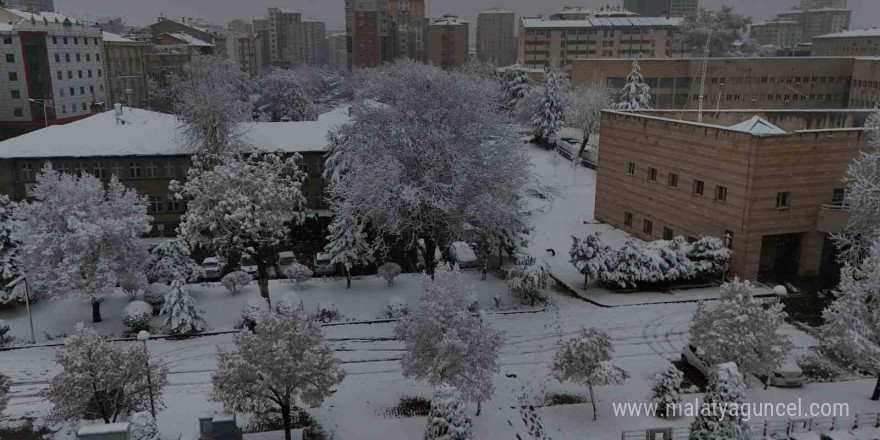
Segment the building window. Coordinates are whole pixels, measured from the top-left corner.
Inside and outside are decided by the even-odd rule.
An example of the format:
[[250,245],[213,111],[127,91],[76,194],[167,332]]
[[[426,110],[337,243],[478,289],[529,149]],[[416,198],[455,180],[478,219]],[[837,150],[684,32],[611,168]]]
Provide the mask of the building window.
[[14,99],[19,99],[21,98],[19,90],[11,90],[11,98]]
[[112,162],[111,167],[111,175],[117,176],[118,177],[122,177],[122,170],[123,172],[122,166],[120,162]]
[[21,178],[23,181],[30,182],[35,180],[35,170],[33,164],[21,164]]
[[109,177],[108,173],[108,169],[100,162],[96,162],[94,166],[93,173],[94,171],[94,176],[101,179],[104,179]]
[[80,93],[81,95],[85,95],[85,88],[84,86],[80,86]]
[[60,71],[55,72],[57,73],[57,78],[58,80],[62,80],[63,78],[63,73]]
[[55,61],[56,63],[60,63],[61,62],[60,59],[60,54],[56,53],[57,54],[54,54]]
[[671,228],[665,227],[663,229],[663,239],[666,240],[672,240],[674,237],[674,232]]
[[82,70],[78,70],[78,78],[81,79],[83,78],[83,74]]
[[58,44],[57,41],[57,36],[53,36],[52,39],[53,44]]
[[99,45],[99,43],[97,38],[94,38],[94,45]]
[[13,54],[9,53],[11,54],[6,54],[6,62],[9,63],[15,63],[15,58],[14,54]]
[[68,70],[70,71],[67,71],[68,80],[69,79],[73,79],[73,75],[72,71]]
[[66,105],[62,105],[62,113],[65,114],[67,113],[67,107]]
[[790,202],[790,192],[779,192],[776,196],[776,208],[781,209],[785,209],[790,208],[789,202]]
[[174,166],[172,161],[166,161],[165,166],[165,176],[170,178],[175,177],[174,172]]
[[655,182],[657,181],[657,169],[653,168],[649,168],[648,171],[648,181]]
[[4,44],[12,44],[12,37],[10,36],[4,36],[3,41]]
[[153,213],[162,211],[162,207],[163,205],[161,196],[149,196],[148,201],[148,211]]
[[704,193],[704,182],[700,180],[694,180],[693,187],[693,191],[694,195],[698,195],[702,196]]
[[100,54],[95,54],[96,56],[96,61],[100,62],[101,61],[100,58]]
[[17,81],[18,78],[17,73],[18,72],[8,72],[8,75],[9,81]]
[[65,60],[66,62],[70,62],[71,61],[70,58],[70,54],[68,53],[66,54],[65,55]]
[[85,174],[87,173],[85,164],[82,162],[75,162],[74,168],[75,174],[76,176],[81,177]]
[[14,108],[14,116],[17,117],[23,117],[23,109],[21,108]]
[[86,61],[89,62],[91,61],[91,55],[87,53],[85,56],[86,56]]
[[102,77],[102,69],[97,69],[97,75],[98,77]]
[[91,69],[90,68],[87,72],[88,76],[88,78],[92,78],[93,77],[93,73]]
[[167,203],[167,207],[168,211],[173,212],[180,212],[181,210],[181,202],[177,200],[176,200],[173,196],[168,198]]
[[78,37],[74,37],[74,43],[72,44],[77,45],[79,44],[79,42]]
[[146,177],[159,177],[159,168],[155,162],[153,161],[148,161],[146,167]]
[[635,171],[635,163],[633,162],[628,162],[627,165],[626,169],[626,173],[629,175],[634,175]]
[[132,178],[140,178],[141,176],[141,169],[139,163],[135,162],[130,162],[129,167],[129,177]]
[[648,220],[644,220],[643,225],[643,232],[649,235],[651,235],[653,230],[653,225],[652,221]]
[[72,87],[69,88],[70,96],[75,96],[75,89]]
[[63,37],[63,44],[66,44],[64,45],[68,44],[68,39],[67,37]]
[[669,187],[676,188],[678,185],[678,175],[674,173],[669,173],[668,176],[668,180],[667,184]]
[[81,102],[81,109],[84,111],[88,110],[87,109],[87,105],[84,101],[82,104]]
[[724,186],[717,185],[719,186],[716,186],[715,195],[715,201],[724,202],[726,202],[727,198],[727,188]]
[[837,205],[843,205],[845,201],[845,188],[838,188],[833,190],[832,199],[832,204]]

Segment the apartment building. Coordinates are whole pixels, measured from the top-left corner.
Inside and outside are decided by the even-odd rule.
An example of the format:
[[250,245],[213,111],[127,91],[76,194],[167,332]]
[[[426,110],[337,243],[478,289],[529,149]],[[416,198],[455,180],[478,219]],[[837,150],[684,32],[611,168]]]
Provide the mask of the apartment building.
[[[848,107],[855,58],[830,57],[816,58],[796,57],[762,58],[711,58],[707,64],[704,106],[707,110],[739,108],[768,109],[812,109],[821,108],[840,109]],[[703,58],[684,59],[641,59],[639,63],[646,82],[651,88],[653,109],[696,109],[698,105],[699,89],[702,76]],[[596,80],[618,90],[624,86],[626,77],[631,71],[632,60],[597,59],[575,61],[571,67],[572,83],[577,86]]]
[[[151,42],[149,51],[144,58],[144,62],[147,73],[157,84],[164,87],[169,85],[169,76],[182,74],[184,66],[188,63],[194,54],[210,55],[215,53],[216,45],[184,33],[164,33],[154,37]],[[224,45],[226,40],[224,36]]]
[[0,8],[0,50],[3,54],[0,60],[0,137],[7,138],[49,125],[62,124],[86,117],[97,111],[101,111],[106,101],[103,56],[103,31],[57,13],[47,12],[33,13],[12,9]]
[[688,14],[695,13],[698,9],[698,0],[624,0],[624,8],[629,11],[635,12],[643,16],[650,17],[659,17],[663,16],[676,17],[682,17]]
[[852,83],[852,89],[850,93],[850,108],[876,108],[880,107],[880,58],[876,57],[869,57],[867,58],[855,58]]
[[476,47],[478,59],[484,62],[493,61],[499,66],[506,66],[514,64],[517,60],[517,40],[515,35],[516,25],[516,16],[514,12],[503,9],[494,8],[478,14]]
[[880,56],[880,29],[874,28],[872,29],[862,29],[845,31],[837,33],[825,35],[821,35],[813,38],[812,53],[815,56]]
[[696,238],[702,236],[731,236],[733,255],[731,274],[750,280],[786,281],[803,276],[835,277],[834,247],[828,234],[840,231],[847,219],[842,203],[844,185],[841,181],[848,166],[867,142],[863,127],[826,130],[785,131],[757,116],[742,115],[742,122],[730,127],[607,110],[602,116],[602,136],[599,147],[595,218],[647,241],[667,239],[677,236]]
[[254,34],[243,33],[231,30],[225,30],[226,42],[227,46],[226,50],[229,60],[242,71],[246,72],[253,78],[260,78],[263,74],[263,64],[261,47],[262,41]]
[[392,61],[395,57],[393,22],[389,18],[389,0],[345,0],[348,62],[350,68],[366,68],[377,67],[383,63]]
[[268,28],[269,34],[269,51],[270,61],[273,66],[288,68],[295,64],[299,64],[299,58],[301,53],[300,40],[302,17],[301,13],[289,9],[270,7],[267,11]]
[[408,58],[424,62],[426,52],[425,31],[426,24],[425,13],[425,0],[388,0],[388,16],[390,25],[393,32],[392,40],[394,45],[395,56],[399,58]]
[[192,18],[183,18],[179,21],[174,20],[163,17],[159,17],[158,22],[148,26],[152,29],[153,41],[162,34],[175,35],[178,39],[191,40],[195,44],[202,42],[209,44],[213,47],[210,53],[225,58],[228,56],[227,51],[227,44],[225,35],[217,29],[211,29],[204,27],[198,26]]
[[348,69],[346,44],[347,38],[345,33],[340,33],[327,36],[327,64],[331,69],[340,70]]
[[26,11],[30,10],[38,12],[54,12],[55,10],[54,0],[4,0],[3,2],[7,8],[17,9]]
[[300,47],[301,52],[299,58],[299,63],[314,66],[320,66],[325,64],[327,56],[326,27],[324,22],[309,20],[303,20],[301,24]]
[[469,23],[460,19],[456,16],[448,14],[441,18],[433,21],[430,26],[430,51],[429,62],[444,68],[464,64],[467,62],[469,55]]
[[593,15],[584,20],[525,18],[520,19],[518,54],[518,59],[528,68],[541,68],[552,66],[569,69],[577,60],[614,58],[651,57],[670,57],[673,36],[681,22],[682,18],[648,17],[606,17]]
[[760,45],[771,45],[781,49],[792,49],[798,46],[803,40],[803,28],[799,21],[778,20],[752,24],[750,27],[749,38],[750,42]]
[[264,71],[271,66],[271,55],[270,40],[269,23],[268,19],[254,19],[252,22],[255,36],[259,40],[260,48],[260,58],[262,63],[262,67]]
[[834,8],[847,9],[847,0],[801,0],[800,5],[800,9],[805,10],[817,9],[826,8]]
[[805,10],[794,10],[789,12],[778,14],[773,21],[798,21],[801,25],[802,42],[809,43],[817,36],[841,32],[849,29],[851,19],[852,11],[847,9],[823,7],[825,8]]
[[145,58],[150,49],[148,45],[104,31],[103,33],[104,61],[107,86],[107,97],[110,104],[121,103],[131,107],[144,107],[147,103],[147,92]]

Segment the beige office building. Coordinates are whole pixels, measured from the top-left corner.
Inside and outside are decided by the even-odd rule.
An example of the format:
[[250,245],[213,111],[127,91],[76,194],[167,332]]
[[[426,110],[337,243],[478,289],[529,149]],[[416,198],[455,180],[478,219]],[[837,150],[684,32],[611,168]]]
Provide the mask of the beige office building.
[[517,40],[515,36],[516,16],[514,12],[502,9],[495,8],[479,13],[477,23],[477,56],[480,61],[493,61],[499,66],[506,66],[514,64],[517,60]]
[[852,30],[826,35],[817,36],[813,38],[812,53],[815,56],[880,56],[880,29],[875,28],[873,29],[864,29]]
[[444,15],[443,17],[433,22],[430,26],[429,34],[430,36],[430,51],[429,62],[445,68],[464,64],[467,62],[469,54],[469,22],[461,20],[456,16],[452,15]]

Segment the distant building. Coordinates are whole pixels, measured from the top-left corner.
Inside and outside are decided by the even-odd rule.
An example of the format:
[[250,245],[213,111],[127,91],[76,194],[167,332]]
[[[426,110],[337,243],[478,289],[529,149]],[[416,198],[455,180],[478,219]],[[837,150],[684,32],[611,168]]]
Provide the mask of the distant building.
[[346,29],[349,64],[350,68],[366,68],[377,67],[383,63],[392,61],[395,57],[393,24],[388,18],[389,0],[345,0],[346,20]]
[[102,30],[109,33],[119,35],[124,35],[126,32],[126,27],[121,17],[104,17],[95,21],[95,25]]
[[269,38],[270,60],[273,66],[288,68],[294,63],[298,63],[301,52],[300,45],[300,40],[302,17],[301,13],[291,10],[283,8],[268,8],[267,12],[267,16],[269,28]]
[[872,29],[866,29],[852,30],[831,34],[817,36],[813,38],[812,50],[813,56],[880,56],[880,29],[876,28]]
[[4,0],[2,3],[6,5],[6,7],[13,9],[28,10],[32,10],[38,12],[55,12],[54,0]]
[[241,70],[248,73],[253,78],[260,78],[263,74],[263,63],[261,49],[261,41],[253,34],[248,34],[240,33],[235,31],[225,30],[227,45],[227,53],[229,60]]
[[[209,42],[201,40],[188,34],[180,33],[164,33],[155,36],[151,42],[150,51],[146,54],[144,63],[148,74],[158,85],[165,87],[169,85],[169,76],[182,74],[184,66],[189,62],[194,54],[210,55],[215,53],[216,46]],[[223,50],[226,51],[226,39],[225,36]]]
[[314,66],[322,66],[326,61],[327,56],[326,37],[326,26],[324,22],[311,20],[303,20],[301,24],[300,43],[299,42],[300,54],[298,58],[298,63]]
[[347,69],[347,54],[346,41],[347,37],[343,32],[338,34],[330,35],[327,38],[327,64],[330,68],[338,70],[343,70]]
[[430,24],[430,51],[429,62],[445,68],[457,65],[461,65],[467,63],[469,52],[469,23],[460,19],[456,16],[448,14]]
[[825,7],[820,9],[800,10],[795,10],[779,14],[772,21],[794,21],[799,22],[801,26],[802,42],[809,43],[816,36],[824,35],[841,32],[849,29],[852,11],[846,9]]
[[861,108],[868,109],[880,107],[880,58],[874,57],[867,58],[856,58],[854,62],[854,67],[852,77],[852,88],[850,95],[849,108]]
[[477,26],[477,56],[480,61],[493,61],[499,66],[506,66],[514,64],[517,60],[517,40],[515,36],[516,16],[514,12],[496,8],[482,12],[478,15]]
[[659,17],[663,16],[676,17],[682,17],[686,15],[695,13],[698,9],[698,0],[624,0],[624,9],[634,12],[646,17]]
[[259,58],[261,59],[262,65],[264,71],[270,66],[272,61],[271,56],[270,38],[269,23],[268,19],[253,19],[253,25],[254,33],[260,44],[260,53]]
[[832,8],[847,9],[847,0],[801,0],[799,9],[804,10],[808,10],[826,8]]
[[187,40],[190,37],[194,46],[199,46],[206,47],[201,44],[206,43],[212,47],[210,50],[204,49],[205,52],[225,58],[227,57],[226,49],[227,45],[225,36],[218,30],[196,26],[191,19],[184,19],[180,21],[160,17],[158,21],[150,26],[151,27],[154,41],[163,34],[168,34],[175,38]]
[[150,49],[146,43],[138,42],[104,31],[103,35],[104,49],[104,62],[106,75],[108,103],[112,104],[121,103],[127,106],[136,107],[143,107],[147,105],[148,92],[146,81],[146,69],[144,61]]
[[761,45],[773,45],[780,49],[790,49],[795,47],[802,42],[802,27],[800,21],[784,21],[783,20],[751,24],[750,28],[749,41]]
[[244,34],[254,34],[254,24],[242,19],[235,19],[230,21],[227,25],[227,29],[235,31]]
[[423,61],[426,53],[424,35],[424,30],[426,26],[425,13],[425,0],[388,0],[388,9],[389,29],[394,47],[395,58],[408,58]]
[[49,12],[31,13],[13,9],[0,8],[0,37],[5,58],[0,67],[0,137],[5,138],[49,125],[64,124],[103,110],[107,99],[105,89],[102,31],[60,14]]

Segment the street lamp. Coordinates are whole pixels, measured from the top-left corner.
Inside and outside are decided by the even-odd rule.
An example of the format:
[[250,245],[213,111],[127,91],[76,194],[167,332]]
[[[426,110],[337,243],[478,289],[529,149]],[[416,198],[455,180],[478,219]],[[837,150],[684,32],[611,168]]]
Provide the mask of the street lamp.
[[29,102],[41,104],[43,108],[44,118],[45,127],[48,127],[47,109],[46,104],[47,100],[45,99],[28,99]]
[[147,341],[150,337],[150,333],[145,330],[141,330],[137,335],[137,339],[143,343],[144,349],[146,356],[145,364],[146,370],[145,370],[147,378],[151,412],[154,421],[156,416],[155,410],[153,392],[151,382],[150,370],[149,363],[149,353],[147,347]]

